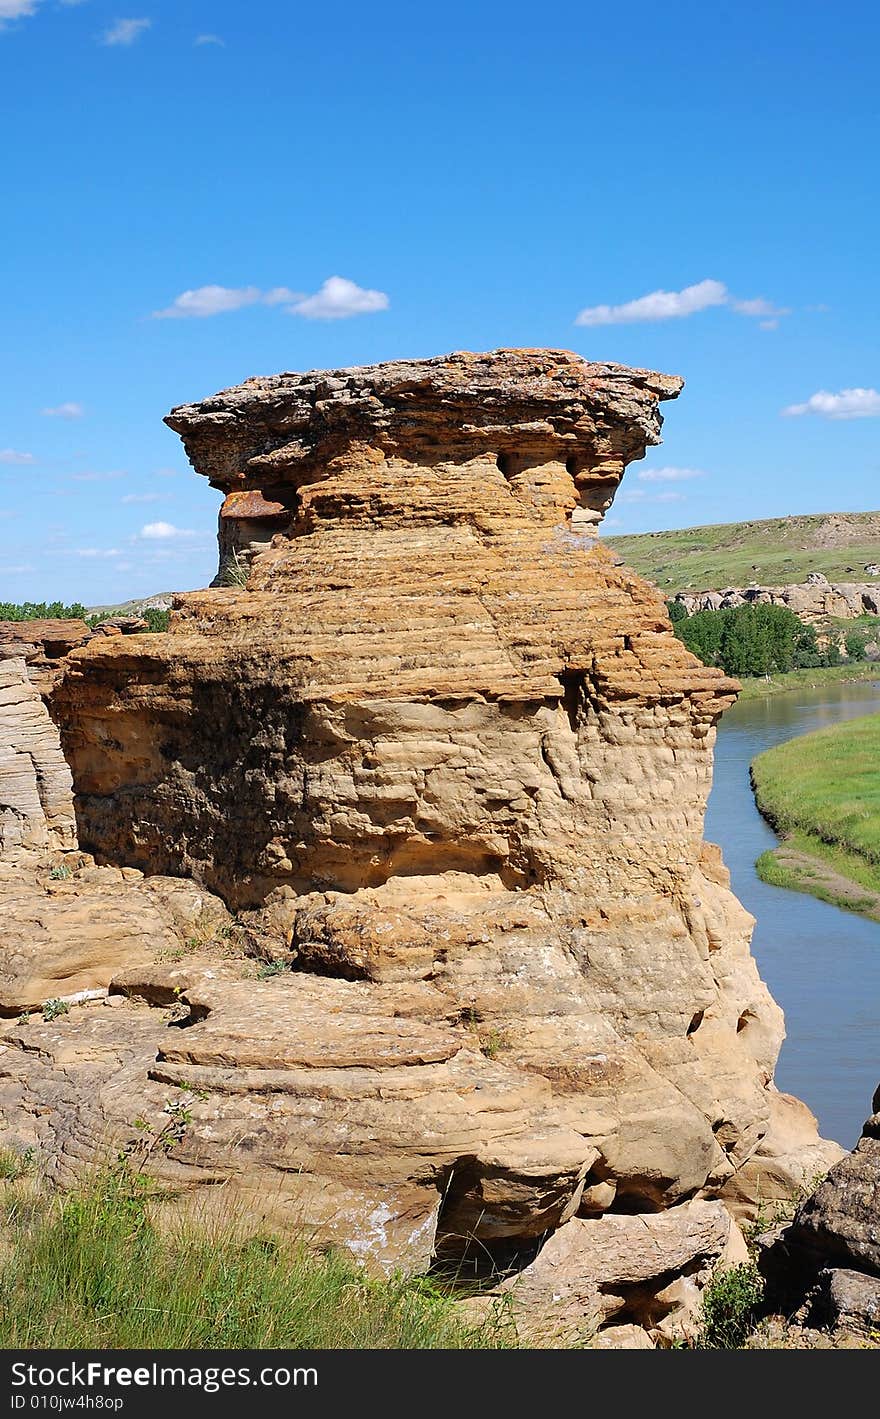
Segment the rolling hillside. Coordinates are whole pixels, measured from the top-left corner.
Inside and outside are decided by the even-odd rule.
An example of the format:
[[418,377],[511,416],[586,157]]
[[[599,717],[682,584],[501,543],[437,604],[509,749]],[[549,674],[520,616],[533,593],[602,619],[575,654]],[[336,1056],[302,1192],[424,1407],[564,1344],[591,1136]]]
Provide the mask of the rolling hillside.
[[669,594],[686,589],[719,589],[750,584],[781,585],[802,582],[811,571],[823,572],[831,581],[864,581],[866,564],[880,564],[880,512],[795,515],[777,519],[707,526],[605,539],[633,568]]

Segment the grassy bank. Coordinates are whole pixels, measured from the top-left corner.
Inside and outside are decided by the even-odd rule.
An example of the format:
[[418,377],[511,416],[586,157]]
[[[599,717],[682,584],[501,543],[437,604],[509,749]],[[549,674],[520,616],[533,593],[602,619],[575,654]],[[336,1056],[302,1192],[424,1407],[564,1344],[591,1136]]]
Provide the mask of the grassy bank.
[[0,1348],[338,1349],[508,1348],[510,1328],[498,1322],[480,1327],[465,1323],[451,1302],[423,1279],[367,1280],[343,1254],[318,1256],[297,1245],[284,1246],[271,1239],[202,1234],[190,1228],[166,1236],[151,1225],[145,1180],[122,1169],[103,1174],[78,1193],[45,1197],[28,1178],[16,1178],[12,1158],[0,1159],[0,1297]]
[[835,666],[791,671],[783,674],[776,674],[769,678],[761,677],[743,679],[739,700],[751,700],[807,688],[820,688],[825,685],[855,681],[880,681],[880,663],[863,661]]
[[756,866],[760,877],[771,884],[807,892],[833,904],[880,919],[880,715],[872,715],[798,737],[757,756],[751,768],[757,806],[783,840],[778,847],[761,855]]

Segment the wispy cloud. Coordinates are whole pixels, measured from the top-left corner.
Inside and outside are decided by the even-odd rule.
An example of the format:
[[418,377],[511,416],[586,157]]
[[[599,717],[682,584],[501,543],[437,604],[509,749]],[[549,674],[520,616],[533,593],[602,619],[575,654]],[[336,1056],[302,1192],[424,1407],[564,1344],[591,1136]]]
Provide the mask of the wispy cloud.
[[138,537],[150,541],[160,541],[184,538],[191,538],[199,535],[197,532],[179,528],[167,522],[157,521],[143,526]]
[[790,313],[790,309],[776,306],[762,297],[744,300],[734,297],[723,282],[712,279],[706,279],[679,291],[668,291],[660,289],[619,305],[604,304],[586,308],[579,313],[574,321],[576,325],[593,327],[622,324],[653,322],[684,318],[711,308],[726,307],[738,314],[751,318],[757,318],[765,329],[775,328],[780,318]]
[[206,318],[254,304],[262,300],[262,292],[257,288],[252,286],[241,288],[228,288],[218,285],[208,285],[185,291],[173,300],[170,306],[153,312],[153,318],[160,319]]
[[333,276],[325,280],[318,292],[299,301],[289,307],[290,312],[310,319],[336,319],[385,310],[389,307],[389,298],[385,292],[361,288],[349,279]]
[[30,17],[35,13],[40,0],[0,0],[0,31],[4,28],[8,21]]
[[124,496],[120,499],[122,504],[148,504],[163,500],[163,496],[158,493],[132,493]]
[[152,20],[148,18],[129,18],[118,20],[104,32],[101,38],[101,43],[106,46],[130,46],[136,42],[146,30],[152,26]]
[[203,319],[256,305],[285,308],[286,313],[312,319],[338,319],[388,309],[390,299],[384,292],[362,288],[347,278],[334,276],[327,279],[316,293],[309,295],[281,286],[264,291],[255,286],[230,288],[219,285],[209,285],[185,291],[174,299],[170,305],[153,313],[154,319]]
[[199,34],[194,41],[194,46],[214,46],[225,47],[225,41],[216,34],[208,33],[204,34]]
[[72,481],[83,482],[103,482],[116,480],[127,476],[124,470],[98,471],[87,470],[82,472],[70,474]]
[[42,416],[72,420],[84,417],[85,409],[81,403],[74,401],[68,401],[53,407],[42,408]]
[[165,478],[169,478],[178,476],[178,470],[168,467],[163,467],[155,470],[155,476]]
[[121,551],[115,548],[105,549],[91,547],[71,549],[72,554],[82,558],[95,559],[112,559],[123,555]]
[[800,416],[808,414],[817,414],[831,419],[842,420],[880,416],[880,392],[872,388],[857,387],[842,390],[837,393],[821,390],[815,393],[805,402],[788,406],[781,411],[784,416]]
[[18,451],[11,448],[0,450],[0,464],[18,466],[31,465],[36,462],[34,456],[30,453]]
[[665,490],[654,493],[642,488],[631,488],[622,490],[620,497],[624,500],[631,502],[653,502],[658,503],[683,501],[685,495],[679,491],[671,490]]
[[637,475],[638,479],[645,482],[675,482],[686,481],[705,476],[703,470],[685,467],[669,466],[655,468],[647,468],[639,471]]

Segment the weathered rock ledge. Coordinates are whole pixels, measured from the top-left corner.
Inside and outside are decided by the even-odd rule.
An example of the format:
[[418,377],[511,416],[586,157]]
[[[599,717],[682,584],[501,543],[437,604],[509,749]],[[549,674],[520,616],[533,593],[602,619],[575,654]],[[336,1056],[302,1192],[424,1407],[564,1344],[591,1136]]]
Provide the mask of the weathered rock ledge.
[[822,573],[812,573],[804,583],[782,586],[753,586],[694,592],[678,592],[674,599],[685,607],[689,614],[706,610],[716,610],[750,604],[765,604],[782,606],[792,611],[807,623],[821,622],[827,618],[854,619],[867,615],[880,616],[880,586],[876,583],[830,583]]
[[[477,1253],[522,1274],[532,1326],[542,1286],[526,1267],[556,1267],[548,1234],[571,1267],[563,1329],[581,1304],[586,1325],[647,1326],[661,1344],[737,1236],[731,1214],[750,1215],[759,1197],[787,1196],[837,1158],[804,1106],[773,1088],[783,1023],[748,950],[753,921],[732,895],[719,851],[701,840],[716,721],[738,686],[693,658],[673,635],[660,595],[615,560],[592,534],[628,463],[660,438],[659,402],[680,392],[681,381],[550,351],[501,351],[249,382],[170,416],[197,468],[225,492],[220,554],[250,561],[248,584],[177,597],[168,635],[97,638],[71,652],[50,701],[73,777],[80,847],[148,900],[181,944],[96,955],[92,975],[112,1000],[7,1028],[0,1058],[0,1100],[9,1136],[40,1149],[64,1182],[100,1147],[129,1148],[164,1186],[169,1207],[244,1207],[249,1215],[344,1243],[368,1264],[425,1268],[433,1257]],[[169,877],[197,896],[210,926],[183,937],[164,895]],[[5,972],[7,1011],[28,979],[25,942]],[[657,1245],[639,1266],[626,1255],[638,1217]],[[64,995],[62,951],[52,977]]]

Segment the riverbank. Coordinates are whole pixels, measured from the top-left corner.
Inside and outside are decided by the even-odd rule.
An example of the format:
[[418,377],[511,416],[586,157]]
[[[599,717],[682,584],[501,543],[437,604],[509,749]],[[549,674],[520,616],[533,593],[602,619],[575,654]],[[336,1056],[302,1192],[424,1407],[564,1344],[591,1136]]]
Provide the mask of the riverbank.
[[827,685],[863,681],[880,680],[880,663],[863,661],[850,664],[793,671],[768,677],[745,678],[741,681],[742,687],[739,697],[740,702],[749,701],[798,690],[822,688]]
[[756,868],[760,878],[768,884],[806,892],[834,905],[880,921],[880,715],[875,714],[797,737],[759,755],[750,766],[757,807],[783,841],[757,858]]

